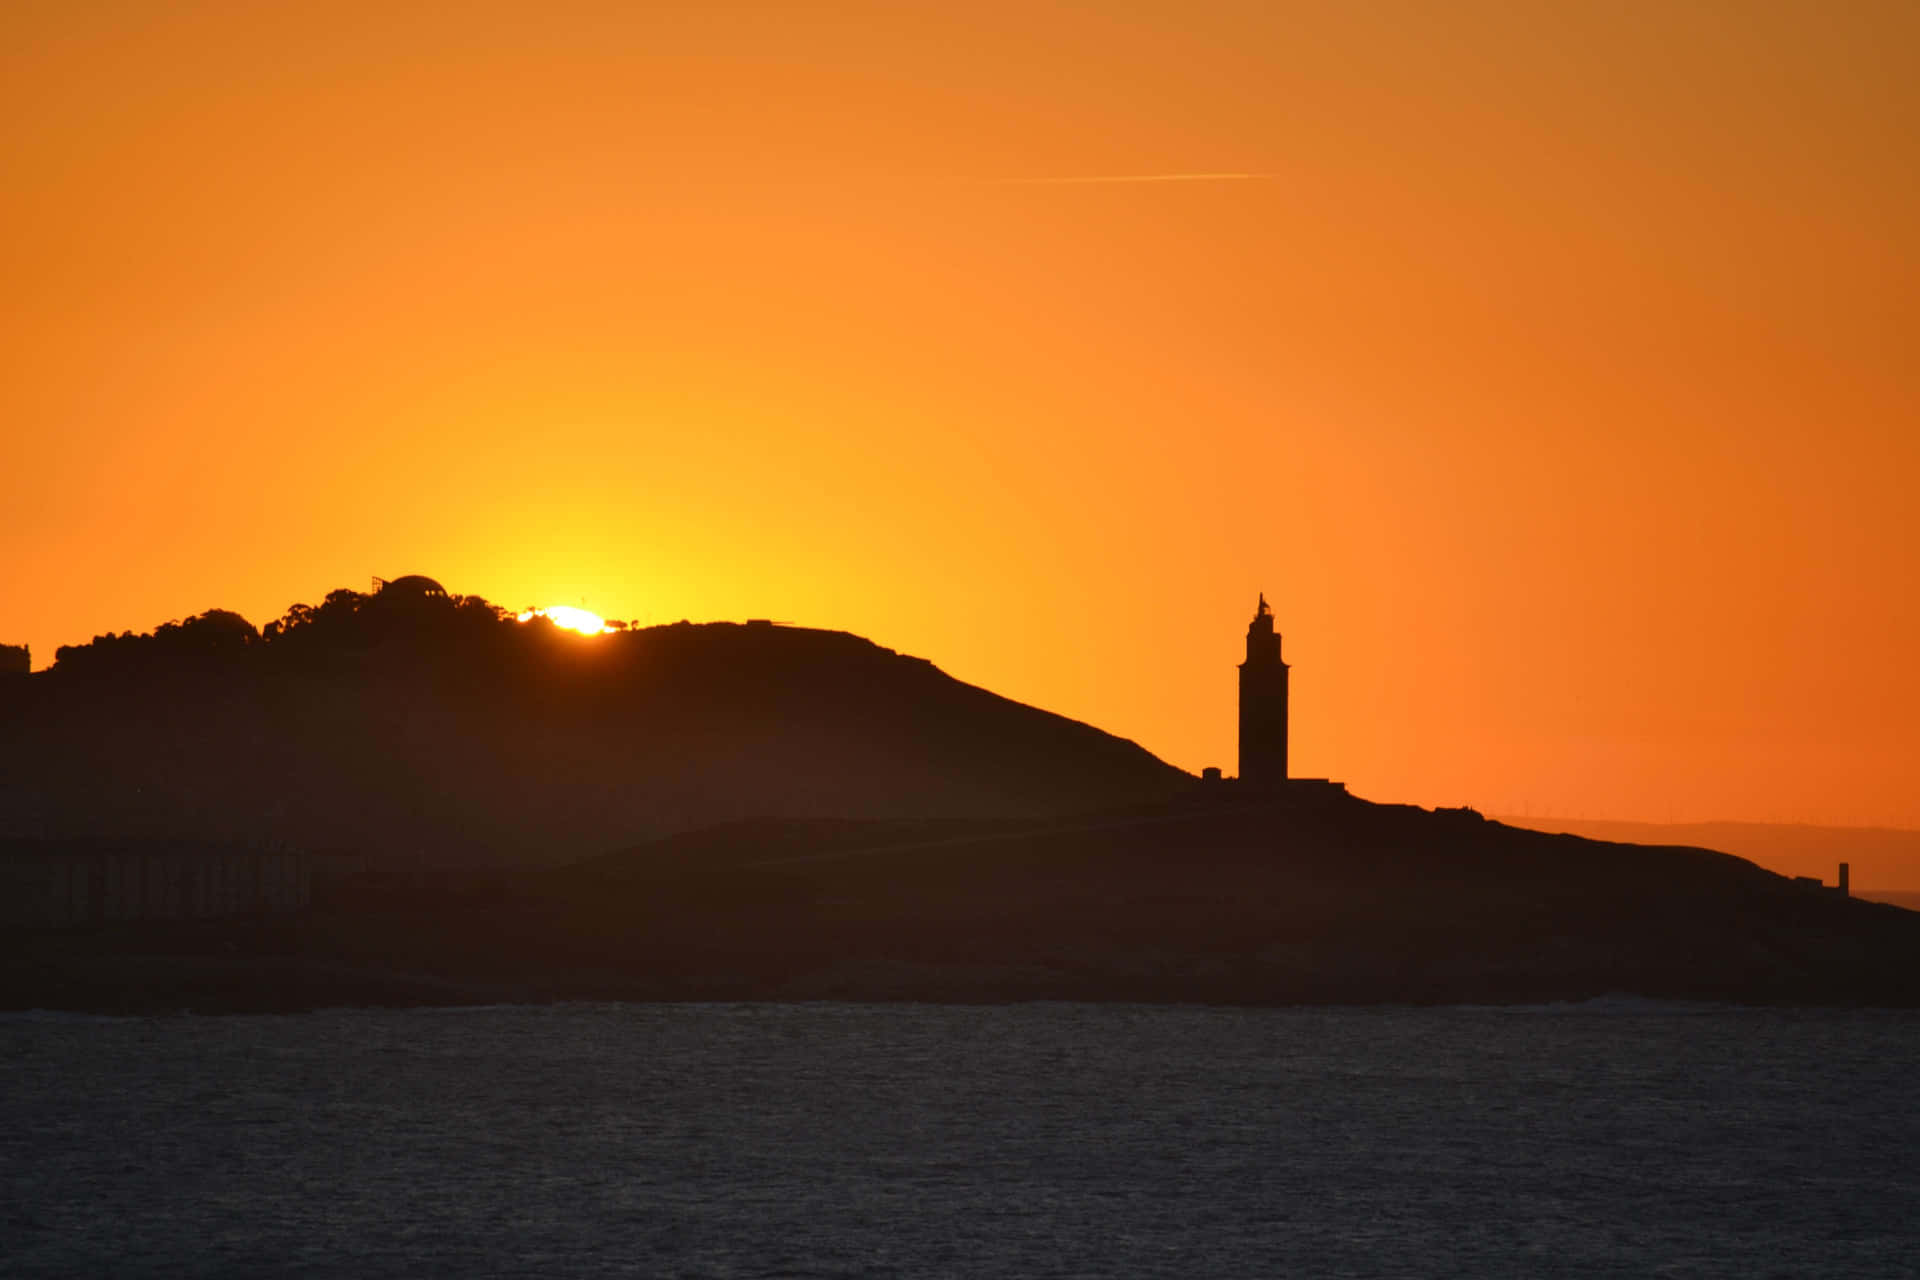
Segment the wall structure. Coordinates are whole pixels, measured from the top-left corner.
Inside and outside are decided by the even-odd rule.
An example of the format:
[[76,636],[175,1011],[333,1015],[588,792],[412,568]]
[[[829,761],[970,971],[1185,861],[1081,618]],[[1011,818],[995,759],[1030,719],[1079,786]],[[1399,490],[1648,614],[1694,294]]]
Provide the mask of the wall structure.
[[311,904],[311,866],[308,854],[296,850],[103,848],[91,846],[79,848],[36,848],[0,853],[0,921],[19,926],[60,926],[130,921],[199,920],[305,911]]

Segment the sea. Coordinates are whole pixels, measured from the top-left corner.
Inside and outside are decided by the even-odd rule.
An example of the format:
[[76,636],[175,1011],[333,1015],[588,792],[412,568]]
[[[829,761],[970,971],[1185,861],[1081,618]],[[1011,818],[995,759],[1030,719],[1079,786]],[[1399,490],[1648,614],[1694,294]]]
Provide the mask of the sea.
[[1532,1007],[1248,1008],[1116,1005],[610,1004],[132,1019],[25,1013],[0,1016],[0,1275],[27,1276],[1296,1277],[1883,1277],[1920,1275],[1920,1013],[1663,1004],[1619,999]]

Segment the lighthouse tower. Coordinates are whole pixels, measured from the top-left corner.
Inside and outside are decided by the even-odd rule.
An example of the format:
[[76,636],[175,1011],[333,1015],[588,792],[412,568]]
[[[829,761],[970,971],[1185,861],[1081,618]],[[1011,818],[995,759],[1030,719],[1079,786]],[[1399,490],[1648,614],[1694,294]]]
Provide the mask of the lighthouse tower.
[[1262,594],[1246,637],[1246,659],[1239,667],[1239,777],[1244,784],[1277,787],[1288,778],[1288,665],[1281,660],[1281,637],[1275,632],[1271,611]]

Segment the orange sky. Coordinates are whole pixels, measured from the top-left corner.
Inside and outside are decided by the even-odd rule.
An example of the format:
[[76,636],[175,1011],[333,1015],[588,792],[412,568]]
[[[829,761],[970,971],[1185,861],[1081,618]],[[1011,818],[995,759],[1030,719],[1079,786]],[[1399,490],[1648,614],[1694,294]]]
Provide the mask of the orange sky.
[[[0,640],[52,648],[222,605],[262,622],[333,587],[417,571],[509,606],[571,602],[642,622],[763,616],[855,631],[993,689],[1132,737],[1180,766],[1233,765],[1233,669],[1256,590],[1272,599],[1295,671],[1295,772],[1339,776],[1369,798],[1608,817],[1920,824],[1920,501],[1920,163],[1920,7],[1909,3],[1290,4],[1253,0],[1075,6],[744,3],[195,4],[15,1],[0,11],[0,273],[4,273],[5,463],[0,465]],[[1185,174],[1255,175],[1178,183],[1038,180]]]

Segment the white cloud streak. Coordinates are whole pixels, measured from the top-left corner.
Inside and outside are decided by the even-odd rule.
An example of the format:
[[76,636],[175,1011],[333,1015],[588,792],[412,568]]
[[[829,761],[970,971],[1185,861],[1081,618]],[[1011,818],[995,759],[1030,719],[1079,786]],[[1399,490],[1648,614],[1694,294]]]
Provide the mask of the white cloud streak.
[[1082,185],[1253,181],[1271,178],[1275,175],[1259,173],[1171,173],[1164,174],[1023,177],[974,180],[977,185],[1009,186],[1014,185]]

